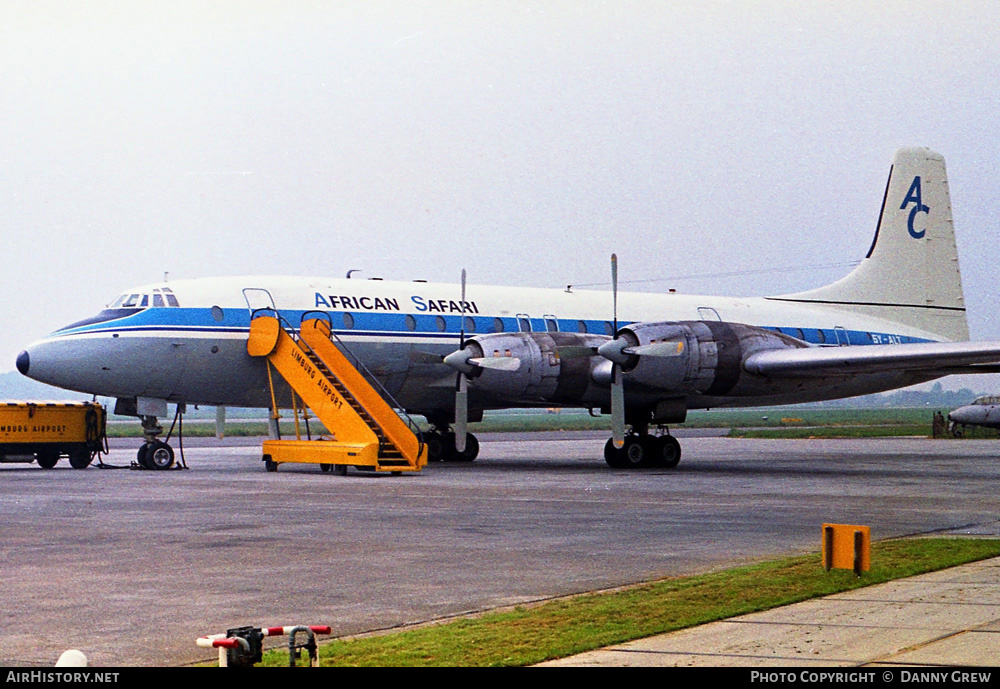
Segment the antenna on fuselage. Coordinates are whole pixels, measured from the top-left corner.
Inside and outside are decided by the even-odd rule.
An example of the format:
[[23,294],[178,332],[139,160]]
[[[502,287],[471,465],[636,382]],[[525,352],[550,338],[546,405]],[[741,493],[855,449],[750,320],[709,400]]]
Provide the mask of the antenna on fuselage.
[[357,272],[361,272],[362,269],[351,269],[347,271],[346,276],[347,279],[351,279],[351,277],[352,273]]

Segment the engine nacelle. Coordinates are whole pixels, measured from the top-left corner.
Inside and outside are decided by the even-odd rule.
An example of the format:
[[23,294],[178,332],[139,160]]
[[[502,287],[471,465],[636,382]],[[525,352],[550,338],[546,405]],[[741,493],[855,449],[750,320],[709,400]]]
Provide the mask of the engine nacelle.
[[527,404],[540,402],[581,406],[602,406],[607,404],[608,388],[595,385],[593,372],[605,360],[596,354],[596,348],[610,340],[607,336],[586,334],[551,332],[513,332],[478,335],[466,341],[465,348],[474,357],[515,357],[521,362],[517,370],[502,370],[485,367],[476,369],[469,377],[471,387],[483,393],[509,402]]
[[645,356],[640,353],[631,355],[623,366],[626,380],[637,383],[647,388],[678,395],[734,396],[759,393],[760,382],[744,371],[743,362],[749,355],[764,350],[807,347],[804,342],[782,334],[750,325],[713,321],[680,321],[635,324],[621,330],[618,335],[632,348],[661,343],[677,343],[678,347],[668,355]]

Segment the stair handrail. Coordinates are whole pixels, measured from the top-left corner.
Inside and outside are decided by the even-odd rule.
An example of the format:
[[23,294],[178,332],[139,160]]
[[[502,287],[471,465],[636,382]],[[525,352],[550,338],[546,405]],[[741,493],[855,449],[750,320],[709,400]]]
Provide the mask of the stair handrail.
[[[336,341],[339,348],[351,359],[352,363],[379,392],[416,437],[418,441],[418,457],[422,451],[424,444],[422,435],[417,424],[393,396],[360,359],[336,333],[333,328],[331,315],[323,311],[314,310],[303,312],[300,321],[300,329],[310,315],[317,314],[329,324],[329,337]],[[300,341],[299,344],[308,347],[308,344]],[[369,414],[374,420],[374,416],[366,409]],[[308,320],[321,320],[311,318]]]
[[[276,308],[268,307],[262,307],[251,311],[251,322],[263,312],[267,312],[268,316],[274,317],[285,332],[300,348],[304,348],[309,353],[319,358],[308,344],[298,336],[300,331],[293,328],[289,322]],[[381,455],[386,447],[387,437],[382,426],[377,420],[364,406],[350,390],[345,387],[344,392],[351,397],[366,414],[379,431],[375,434],[379,441],[379,450]]]

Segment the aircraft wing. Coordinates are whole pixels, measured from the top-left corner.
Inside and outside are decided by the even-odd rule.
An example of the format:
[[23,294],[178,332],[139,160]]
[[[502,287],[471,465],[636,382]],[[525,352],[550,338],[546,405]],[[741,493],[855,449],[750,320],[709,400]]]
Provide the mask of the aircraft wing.
[[778,349],[761,351],[750,355],[744,362],[744,367],[749,373],[772,378],[817,377],[899,371],[918,371],[943,375],[965,373],[985,373],[1000,372],[1000,342],[993,341],[977,342],[953,342],[831,347],[812,347],[797,349]]

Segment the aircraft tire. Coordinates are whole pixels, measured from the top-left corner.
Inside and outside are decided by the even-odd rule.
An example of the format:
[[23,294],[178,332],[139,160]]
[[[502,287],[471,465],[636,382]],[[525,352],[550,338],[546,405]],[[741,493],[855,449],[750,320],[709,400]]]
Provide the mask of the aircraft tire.
[[[473,462],[478,456],[480,448],[478,439],[472,433],[467,433],[466,440],[466,446],[464,452],[458,452],[457,449],[453,449],[452,454],[454,461],[461,462]],[[452,447],[454,443],[454,437],[452,437]]]
[[433,431],[428,433],[423,437],[428,450],[428,460],[433,462],[446,461],[450,458],[447,448],[446,436],[439,432]]
[[58,463],[59,457],[59,453],[53,450],[43,450],[43,451],[36,453],[36,461],[39,466],[45,469],[51,469]]
[[75,450],[69,454],[69,461],[71,466],[75,469],[85,469],[90,465],[93,459],[93,454],[88,450]]
[[623,468],[635,469],[644,467],[649,465],[650,455],[649,448],[649,444],[645,436],[633,435],[625,437],[625,443],[620,452],[620,461]]
[[609,467],[614,468],[622,468],[621,456],[621,450],[614,447],[614,438],[609,438],[604,447],[604,458]]
[[657,461],[657,465],[669,469],[675,468],[679,464],[681,457],[681,450],[680,443],[672,436],[666,435],[656,439],[656,445],[655,456]]
[[455,447],[455,436],[454,432],[449,430],[448,432],[439,434],[441,441],[441,450],[440,461],[448,462],[457,461],[457,455]]
[[174,466],[174,451],[167,443],[160,441],[155,441],[147,450],[145,454],[146,463],[149,468],[157,470],[167,470]]

